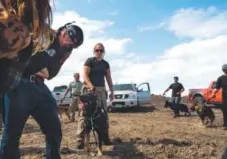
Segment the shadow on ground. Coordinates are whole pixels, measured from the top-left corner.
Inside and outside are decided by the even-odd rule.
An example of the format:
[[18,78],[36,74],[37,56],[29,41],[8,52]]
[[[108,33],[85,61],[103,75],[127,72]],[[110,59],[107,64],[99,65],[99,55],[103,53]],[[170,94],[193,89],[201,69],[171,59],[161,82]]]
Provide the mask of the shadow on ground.
[[[42,155],[41,154],[45,155],[45,153],[46,149],[44,147],[40,148],[36,147],[23,147],[25,148],[21,148],[21,156],[26,155],[38,154]],[[73,150],[67,147],[62,147],[61,150],[61,154],[64,155],[77,154],[77,151],[75,150]]]
[[[134,159],[148,159],[149,157],[147,156],[137,148],[141,145],[143,146],[150,145],[150,146],[161,145],[165,146],[169,145],[173,145],[179,147],[184,147],[191,146],[192,143],[189,141],[179,141],[172,139],[166,138],[159,140],[153,141],[149,139],[136,138],[132,138],[128,141],[123,141],[119,138],[114,138],[113,141],[113,146],[112,148],[108,150],[103,152],[106,157],[121,159],[131,158]],[[25,147],[21,149],[21,156],[30,155],[36,154],[37,155],[44,157],[45,155],[45,148]],[[70,155],[82,156],[86,155],[88,159],[93,157],[85,153],[80,153],[67,147],[63,147],[62,149],[61,147],[61,155],[67,156]],[[93,143],[89,143],[94,146]]]
[[128,108],[117,108],[111,111],[111,113],[120,113],[118,112],[125,113],[129,112],[138,113],[147,113],[152,112],[156,110],[160,110],[158,109],[154,106],[138,106],[140,107]]
[[132,138],[127,142],[122,142],[121,139],[117,138],[114,142],[113,150],[105,153],[107,156],[122,159],[130,158],[137,159],[148,159],[149,157],[144,154],[145,153],[139,151],[137,148],[140,145],[144,146],[148,145],[152,146],[159,145],[165,145],[163,146],[171,145],[179,147],[187,147],[192,145],[193,144],[189,141],[178,141],[173,139],[169,139],[167,138],[155,141],[151,141],[150,139]]
[[39,127],[39,126],[27,123],[26,123],[24,127],[23,133],[27,134],[30,133],[41,132],[41,131]]

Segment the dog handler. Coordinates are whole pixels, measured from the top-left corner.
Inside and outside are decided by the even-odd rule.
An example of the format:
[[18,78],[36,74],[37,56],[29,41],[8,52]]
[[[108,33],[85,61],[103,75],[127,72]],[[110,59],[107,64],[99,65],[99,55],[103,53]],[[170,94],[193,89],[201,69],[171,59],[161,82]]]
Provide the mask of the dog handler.
[[175,105],[174,116],[175,117],[179,116],[179,109],[177,108],[179,105],[181,101],[181,94],[184,90],[184,88],[182,84],[177,81],[179,81],[179,77],[175,76],[174,79],[174,83],[173,83],[164,91],[163,95],[171,89],[172,89],[172,93],[171,100]]
[[[1,94],[12,89],[16,87],[20,80],[21,75],[23,72],[32,53],[34,54],[39,51],[46,49],[53,40],[53,30],[51,29],[52,17],[52,12],[49,0],[11,0],[1,0],[0,3],[0,95],[2,100],[3,98]],[[42,42],[45,40],[45,43]],[[39,40],[36,39],[39,38]]]
[[221,109],[223,114],[224,130],[227,130],[227,64],[223,64],[225,65],[222,65],[222,70],[224,74],[220,76],[217,80],[216,84],[216,88],[214,92],[213,93],[213,97],[215,97],[217,92],[221,89],[219,88],[222,88],[222,105]]
[[[16,87],[24,70],[31,55],[37,52],[48,48],[53,39],[53,30],[51,29],[52,17],[52,12],[49,0],[32,0],[34,1],[26,0],[1,0],[0,3],[0,67],[0,98],[1,106],[3,103],[3,97],[2,93],[10,90]],[[42,42],[45,40],[45,44]],[[0,109],[2,110],[2,106]],[[39,38],[39,40],[36,39]]]
[[44,78],[51,79],[55,77],[59,71],[62,65],[69,56],[74,48],[78,48],[83,42],[83,32],[81,28],[75,25],[66,25],[58,29],[55,40],[51,45],[49,49],[43,52],[37,54],[32,57],[30,62],[22,77],[21,81],[17,87],[11,91],[5,94],[4,114],[5,120],[5,128],[1,146],[1,151],[3,159],[20,159],[19,144],[20,138],[22,134],[23,128],[30,114],[37,121],[46,137],[46,159],[60,159],[60,152],[59,152],[62,135],[60,121],[58,115],[58,109],[57,104],[50,91],[44,83]]
[[71,121],[74,122],[75,120],[75,113],[77,109],[78,111],[79,107],[79,95],[80,95],[83,84],[82,83],[80,80],[80,75],[79,73],[75,73],[74,76],[74,81],[70,82],[69,86],[67,90],[64,95],[63,100],[62,98],[61,103],[65,98],[69,91],[70,91],[71,100],[69,108],[69,116]]
[[[96,92],[98,96],[98,100],[97,103],[99,106],[103,106],[107,114],[107,103],[105,85],[105,76],[110,90],[111,91],[110,96],[110,100],[113,100],[114,96],[113,89],[111,74],[109,63],[103,59],[105,51],[104,45],[100,43],[97,44],[96,44],[93,51],[94,53],[94,57],[88,58],[84,65],[84,81],[87,88],[91,90]],[[81,115],[79,118],[78,124],[77,135],[77,149],[83,149],[84,147],[84,142],[85,122],[85,118]],[[109,127],[108,114],[106,123],[107,125],[107,130],[105,130],[105,131],[107,138],[104,142],[104,144],[108,145],[112,144],[109,139]]]

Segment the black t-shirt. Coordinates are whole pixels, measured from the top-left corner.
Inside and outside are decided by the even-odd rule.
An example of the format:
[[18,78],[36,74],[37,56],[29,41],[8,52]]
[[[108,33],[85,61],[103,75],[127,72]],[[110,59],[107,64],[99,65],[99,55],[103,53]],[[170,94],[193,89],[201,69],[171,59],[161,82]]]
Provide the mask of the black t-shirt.
[[172,83],[169,87],[169,89],[172,89],[172,97],[179,97],[182,95],[176,93],[179,92],[183,89],[184,89],[183,85],[182,84],[177,82],[178,83]]
[[35,55],[33,56],[32,57],[28,65],[28,66],[25,71],[23,75],[23,76],[27,76],[26,77],[34,74],[38,72],[42,69],[48,66],[48,65],[50,58],[46,52],[40,52]]
[[227,99],[227,76],[223,75],[221,76],[217,79],[216,88],[218,89],[222,88],[222,97],[226,99]]
[[102,59],[103,60],[99,61],[94,57],[90,58],[88,58],[85,63],[84,66],[86,66],[90,67],[90,70],[89,77],[91,81],[94,86],[105,86],[105,78],[106,72],[110,67],[108,62]]
[[47,79],[51,79],[53,78],[57,75],[60,70],[62,65],[71,53],[72,52],[72,48],[61,48],[57,41],[58,40],[55,40],[48,49],[42,52],[35,53],[37,54],[33,56],[32,57],[28,66],[23,75],[26,77],[34,74],[40,71],[41,69],[46,68],[47,68],[49,73],[49,78]]

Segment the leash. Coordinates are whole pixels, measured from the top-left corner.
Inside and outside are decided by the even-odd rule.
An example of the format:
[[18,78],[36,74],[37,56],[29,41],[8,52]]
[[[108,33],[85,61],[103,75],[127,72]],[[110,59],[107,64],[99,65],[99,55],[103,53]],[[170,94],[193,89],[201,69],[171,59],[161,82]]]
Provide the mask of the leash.
[[[98,147],[98,143],[97,138],[95,134],[95,125],[98,130],[98,126],[94,124],[94,120],[98,119],[101,115],[101,114],[105,112],[103,107],[102,109],[101,107],[101,112],[99,113],[95,116],[95,115],[98,111],[99,106],[97,105],[96,104],[96,108],[94,112],[90,118],[87,119],[90,120],[93,134],[95,141],[95,143]],[[102,100],[100,100],[101,102],[101,106],[103,106],[104,105]],[[101,97],[97,97],[99,96],[96,94],[97,98],[99,98]]]
[[[94,120],[95,120],[101,116],[101,113],[104,113],[104,111],[105,110],[101,109],[102,110],[97,116],[93,117],[94,116],[97,111],[95,111],[95,113],[93,113],[92,117],[88,118],[89,121],[90,119],[92,129],[90,130],[92,130],[95,141],[95,144],[98,145],[97,136],[96,138],[95,131],[95,125],[98,130],[98,126],[94,124]],[[97,106],[96,109],[97,110]]]
[[[95,141],[95,143],[98,147],[98,143],[97,138],[95,134],[95,126],[98,130],[98,127],[95,123],[94,125],[94,120],[98,119],[101,115],[103,113],[105,113],[104,108],[101,108],[101,112],[99,112],[95,117],[95,115],[98,111],[99,106],[96,104],[96,108],[94,112],[91,116],[92,117],[87,118],[87,122],[90,121],[91,123],[91,130],[92,130]],[[101,104],[100,108],[101,107],[105,104],[103,102],[98,95],[98,93],[96,92],[89,92],[91,93],[97,97],[99,99],[96,99],[101,101]],[[83,93],[85,88],[85,87],[81,89],[83,90]]]

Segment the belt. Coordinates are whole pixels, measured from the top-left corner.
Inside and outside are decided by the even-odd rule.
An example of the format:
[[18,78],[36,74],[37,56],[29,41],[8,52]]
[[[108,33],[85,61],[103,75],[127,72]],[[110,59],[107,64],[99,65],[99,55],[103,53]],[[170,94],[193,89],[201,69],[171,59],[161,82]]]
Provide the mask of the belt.
[[72,97],[77,97],[81,95],[79,95],[72,95]]
[[35,83],[43,83],[44,81],[45,80],[41,77],[36,75],[29,75],[31,76],[23,77],[22,76],[22,81],[25,81]]

